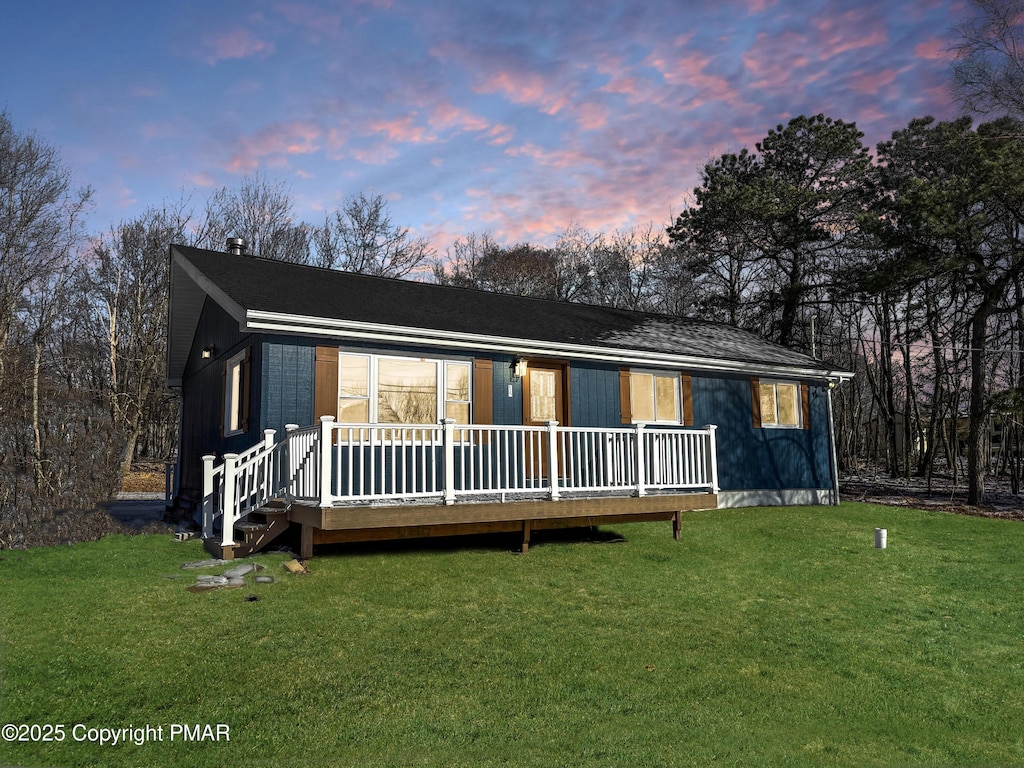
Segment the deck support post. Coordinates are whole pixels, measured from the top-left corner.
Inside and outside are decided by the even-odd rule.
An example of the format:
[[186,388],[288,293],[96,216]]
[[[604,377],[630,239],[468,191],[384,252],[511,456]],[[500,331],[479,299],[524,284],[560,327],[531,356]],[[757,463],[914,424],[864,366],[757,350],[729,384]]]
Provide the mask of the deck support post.
[[321,427],[320,442],[320,507],[329,507],[332,503],[331,485],[332,463],[331,451],[334,416],[320,416]]
[[644,423],[639,423],[635,425],[636,435],[636,455],[637,487],[637,496],[640,497],[646,496],[645,479],[646,475]]
[[707,467],[708,477],[711,488],[711,492],[717,494],[720,490],[718,478],[717,461],[717,441],[716,436],[717,426],[712,424],[704,427],[708,432],[707,459]]
[[202,526],[202,535],[204,539],[213,539],[214,499],[215,490],[214,485],[213,464],[215,460],[215,455],[202,455],[203,467]]
[[235,508],[236,500],[236,461],[239,454],[229,453],[224,455],[224,484],[222,514],[222,546],[226,548],[234,545],[234,534],[233,527],[236,520],[236,512]]
[[522,535],[521,554],[528,554],[532,530],[532,524],[530,520],[523,520]]
[[673,524],[673,536],[676,541],[681,540],[682,511],[678,510],[674,512],[672,520]]
[[446,418],[442,420],[443,426],[443,443],[444,501],[445,505],[453,505],[456,499],[455,486],[454,431],[455,418]]
[[300,551],[300,558],[304,560],[313,557],[313,550],[314,526],[307,524],[301,524]]
[[547,468],[550,487],[550,500],[556,501],[560,498],[558,466],[559,468],[557,430],[559,421],[547,421]]

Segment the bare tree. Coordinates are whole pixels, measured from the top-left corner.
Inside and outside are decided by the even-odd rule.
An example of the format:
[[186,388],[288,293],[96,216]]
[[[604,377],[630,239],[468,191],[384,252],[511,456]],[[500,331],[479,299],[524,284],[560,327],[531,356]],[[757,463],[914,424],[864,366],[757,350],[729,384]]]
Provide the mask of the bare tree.
[[974,14],[955,29],[959,39],[949,50],[955,54],[953,69],[953,92],[966,112],[996,116],[1005,115],[1024,117],[1024,0],[968,0],[967,5]]
[[368,195],[361,193],[348,199],[340,209],[326,216],[323,226],[312,230],[312,239],[316,254],[313,263],[322,267],[387,277],[403,277],[425,267],[433,252],[427,239],[411,237],[409,228],[393,224],[386,199],[380,194]]
[[291,199],[284,182],[274,182],[258,172],[253,176],[245,176],[237,188],[222,187],[209,198],[197,240],[199,245],[218,250],[222,250],[228,237],[240,237],[246,240],[249,252],[261,257],[291,262],[308,263],[310,259],[309,225],[296,221]]
[[24,490],[31,498],[60,491],[53,476],[48,447],[51,421],[47,415],[58,410],[51,396],[52,381],[57,369],[48,353],[55,328],[59,323],[67,296],[65,289],[71,256],[82,235],[82,220],[91,195],[90,189],[73,190],[70,172],[61,162],[55,149],[35,136],[17,133],[6,112],[0,114],[0,490],[0,524],[4,519],[25,478]]
[[174,408],[156,407],[169,399],[162,382],[166,344],[166,319],[169,291],[167,253],[169,245],[183,238],[190,216],[181,203],[176,207],[150,208],[137,218],[120,224],[98,240],[91,250],[84,272],[91,317],[98,338],[106,351],[107,369],[106,392],[114,423],[124,434],[124,449],[121,461],[121,474],[127,473],[135,456],[139,437],[146,427],[145,419],[159,413],[162,419],[175,418]]

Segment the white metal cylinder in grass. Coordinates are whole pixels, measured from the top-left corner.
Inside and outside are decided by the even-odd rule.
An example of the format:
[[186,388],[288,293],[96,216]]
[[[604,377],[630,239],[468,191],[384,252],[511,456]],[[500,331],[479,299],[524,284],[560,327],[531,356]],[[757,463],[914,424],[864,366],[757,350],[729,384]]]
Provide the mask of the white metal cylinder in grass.
[[875,528],[875,548],[885,549],[887,546],[887,529],[883,528]]

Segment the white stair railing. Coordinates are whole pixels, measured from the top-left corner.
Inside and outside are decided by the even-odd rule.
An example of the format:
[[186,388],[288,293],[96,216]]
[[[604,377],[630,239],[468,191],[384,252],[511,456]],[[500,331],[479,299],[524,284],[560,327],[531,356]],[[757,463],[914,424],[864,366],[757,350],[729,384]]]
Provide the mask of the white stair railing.
[[280,484],[281,447],[274,442],[275,429],[266,429],[263,440],[240,454],[230,453],[224,455],[224,463],[218,467],[214,467],[215,455],[203,455],[203,534],[204,538],[214,538],[215,520],[221,519],[221,543],[226,547],[234,543],[234,526],[237,521],[282,491]]

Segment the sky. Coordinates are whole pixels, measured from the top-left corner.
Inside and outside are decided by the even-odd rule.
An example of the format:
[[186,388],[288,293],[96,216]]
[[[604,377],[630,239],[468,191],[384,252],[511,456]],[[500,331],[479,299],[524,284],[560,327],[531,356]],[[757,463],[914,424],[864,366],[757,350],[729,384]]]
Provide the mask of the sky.
[[966,13],[963,0],[515,0],[164,0],[158,3],[141,0],[0,0],[0,106],[20,133],[34,133],[57,150],[77,184],[95,190],[87,227],[97,233],[161,203],[187,197],[197,209],[213,191],[258,173],[288,189],[298,219],[316,224],[353,194],[382,194],[389,202],[393,221],[432,241],[440,254],[458,237],[489,232],[498,242],[550,244],[572,223],[602,233],[651,223],[662,229],[688,203],[705,162],[723,153],[753,146],[772,128],[800,114],[821,114],[857,124],[871,147],[916,117],[952,118],[958,113],[948,89],[951,30]]

